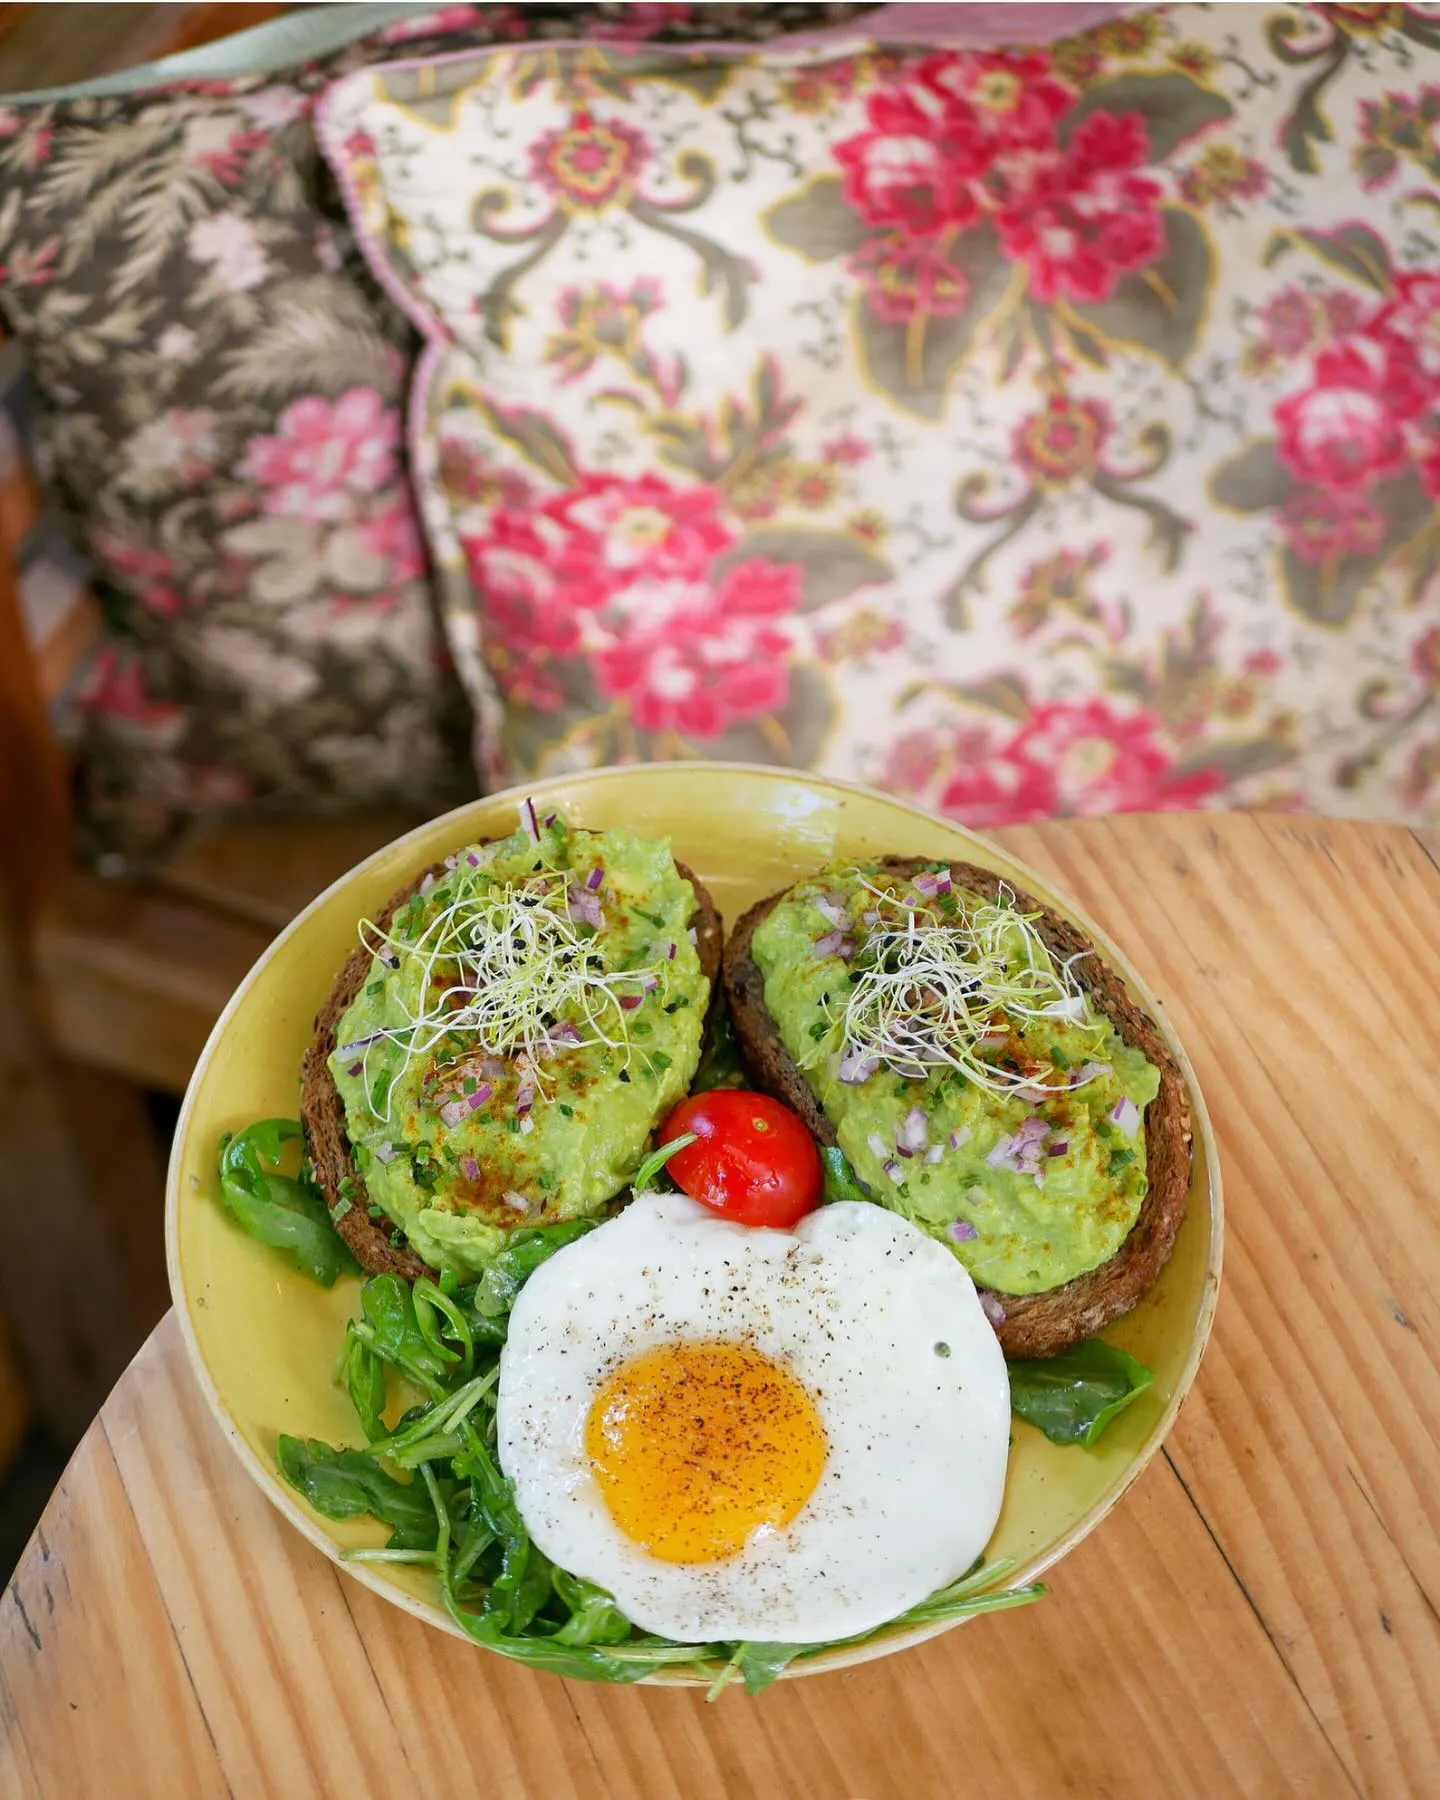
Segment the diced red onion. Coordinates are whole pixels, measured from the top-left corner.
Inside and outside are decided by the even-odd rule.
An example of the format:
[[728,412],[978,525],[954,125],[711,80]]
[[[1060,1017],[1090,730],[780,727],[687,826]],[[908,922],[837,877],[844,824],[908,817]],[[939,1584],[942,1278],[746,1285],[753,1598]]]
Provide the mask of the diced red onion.
[[867,1139],[867,1144],[872,1153],[883,1161],[890,1156],[890,1148],[878,1133],[872,1132]]
[[688,932],[688,939],[692,947],[698,947],[698,932],[696,928],[692,926]]
[[533,1104],[535,1090],[533,1084],[525,1082],[518,1087],[515,1105],[516,1112],[523,1116],[529,1112]]
[[873,926],[879,922],[881,916],[878,910],[871,910],[864,912],[861,916],[862,922],[868,926]]
[[433,872],[427,872],[420,885],[419,893],[422,897],[428,895],[437,884],[438,879]]
[[553,1048],[578,1047],[583,1041],[580,1031],[572,1022],[562,1021],[550,1029],[547,1035],[549,1044]]
[[546,828],[554,824],[558,816],[556,812],[552,811],[546,815],[543,822]]
[[540,839],[540,830],[533,800],[527,797],[518,808],[520,824],[532,841],[538,843]]
[[997,1328],[1004,1324],[1006,1316],[1005,1309],[998,1297],[990,1292],[979,1289],[978,1296],[982,1309],[992,1326]]
[[468,1109],[462,1100],[456,1100],[448,1103],[439,1109],[439,1116],[443,1124],[450,1128],[457,1126],[461,1123]]
[[849,917],[846,906],[829,896],[820,896],[813,901],[816,908],[833,927],[848,927]]
[[938,891],[938,881],[936,876],[932,871],[922,870],[915,875],[912,880],[912,885],[917,892],[928,898],[933,898]]
[[1011,1090],[1015,1097],[1032,1106],[1040,1105],[1050,1098],[1053,1090],[1045,1086],[1036,1084],[1028,1084]]
[[859,1048],[851,1046],[842,1053],[838,1060],[836,1072],[840,1081],[848,1085],[859,1085],[869,1079],[879,1067],[879,1059],[874,1056],[868,1056]]
[[480,1177],[479,1167],[475,1157],[467,1155],[461,1159],[459,1166],[462,1174],[466,1179],[472,1182],[478,1182]]
[[643,995],[624,995],[619,998],[619,1004],[622,1009],[628,1011],[638,1008],[642,1003]]
[[977,1040],[977,1047],[984,1049],[1001,1047],[1009,1041],[1009,1034],[1004,1032],[996,1033],[992,1032]]
[[1109,1115],[1110,1121],[1127,1136],[1133,1137],[1141,1124],[1141,1114],[1135,1102],[1127,1096],[1123,1096],[1112,1108]]
[[898,1156],[903,1159],[909,1160],[915,1153],[907,1147],[901,1144],[897,1144],[895,1148]]
[[967,1220],[957,1219],[947,1227],[947,1234],[955,1243],[972,1241],[978,1238],[977,1228]]
[[603,882],[605,873],[603,865],[596,865],[588,874],[584,884],[587,890],[593,893],[598,891]]
[[948,868],[937,872],[937,893],[943,895],[952,892],[952,877]]
[[816,941],[813,948],[815,957],[822,959],[833,955],[845,959],[854,954],[855,946],[854,940],[838,927]]
[[525,1195],[515,1190],[506,1190],[502,1196],[503,1203],[513,1210],[523,1213],[528,1213],[530,1209],[530,1202]]
[[953,1150],[957,1150],[970,1140],[972,1133],[971,1129],[968,1125],[953,1131],[948,1134],[948,1145]]
[[1060,1140],[1050,1143],[1047,1147],[1047,1156],[1051,1158],[1063,1157],[1068,1151],[1068,1140]]
[[586,888],[571,885],[567,890],[567,913],[574,922],[587,924],[599,931],[604,922],[602,910],[597,895]]
[[641,975],[640,983],[643,992],[648,992],[655,990],[660,985],[658,975],[652,971],[648,971]]
[[928,1142],[928,1118],[923,1108],[917,1105],[910,1109],[900,1127],[897,1136],[897,1147],[907,1153],[913,1153],[923,1150]]
[[929,1147],[925,1152],[924,1160],[927,1165],[934,1166],[941,1161],[945,1153],[944,1146],[936,1144]]
[[670,941],[666,952],[667,960],[674,960],[677,952],[677,946],[674,941]]
[[1071,1071],[1067,1085],[1072,1089],[1085,1085],[1097,1078],[1112,1073],[1111,1065],[1101,1062],[1092,1061],[1084,1064],[1077,1070]]
[[1014,1135],[1014,1142],[1017,1148],[1025,1144],[1042,1142],[1049,1134],[1049,1128],[1042,1119],[1034,1114],[1022,1121]]
[[374,1152],[375,1159],[383,1165],[387,1165],[397,1157],[398,1153],[394,1146],[387,1142],[377,1147]]
[[527,1114],[520,1119],[520,1133],[527,1135],[533,1131],[534,1127],[534,1118]]
[[493,1094],[493,1088],[488,1082],[476,1087],[472,1094],[463,1097],[466,1111],[473,1112],[485,1103]]
[[347,1075],[353,1078],[359,1076],[362,1072],[363,1062],[357,1061],[348,1066],[346,1071]]
[[364,1048],[384,1036],[385,1032],[380,1030],[360,1039],[352,1041],[338,1047],[337,1055],[345,1055]]
[[899,1185],[902,1179],[903,1172],[899,1163],[893,1160],[887,1160],[883,1165],[884,1172],[894,1184]]
[[466,858],[467,863],[473,868],[478,868],[480,865],[480,858],[473,852],[468,852]]

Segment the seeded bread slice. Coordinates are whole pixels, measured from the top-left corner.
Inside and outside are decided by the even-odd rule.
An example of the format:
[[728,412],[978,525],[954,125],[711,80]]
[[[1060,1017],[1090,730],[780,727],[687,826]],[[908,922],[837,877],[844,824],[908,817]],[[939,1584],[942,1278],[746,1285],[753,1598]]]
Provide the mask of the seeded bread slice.
[[[369,1215],[365,1184],[353,1161],[341,1096],[327,1062],[335,1048],[338,1023],[369,977],[373,957],[359,944],[348,957],[316,1019],[314,1035],[303,1060],[301,1114],[308,1154],[332,1215],[342,1199],[342,1182],[349,1183],[353,1202],[334,1223],[367,1274],[393,1272],[408,1280],[436,1275],[405,1242],[391,1243],[393,1227],[389,1219],[373,1220]],[[677,862],[677,871],[693,888],[697,908],[692,918],[702,970],[711,984],[712,1010],[718,999],[722,944],[722,921],[707,890],[687,867]],[[438,878],[446,872],[443,863],[428,868],[392,896],[374,919],[382,930],[432,873]]]
[[[1132,1000],[1121,979],[1094,953],[1074,964],[1076,977],[1092,1005],[1109,1019],[1125,1041],[1140,1049],[1160,1074],[1160,1090],[1145,1112],[1148,1189],[1137,1220],[1120,1248],[1105,1263],[1045,1293],[992,1296],[1005,1313],[996,1331],[1007,1358],[1048,1358],[1094,1334],[1136,1305],[1155,1281],[1168,1258],[1189,1197],[1192,1128],[1182,1074],[1154,1022]],[[736,922],[725,947],[723,987],[737,1041],[756,1084],[794,1108],[821,1144],[834,1145],[835,1131],[806,1080],[786,1049],[764,1001],[764,980],[750,953],[754,931],[785,894],[780,892],[755,905]],[[992,900],[1008,886],[1022,912],[1038,914],[1037,930],[1059,961],[1094,947],[1076,927],[987,869],[959,862],[949,865],[953,885]],[[895,859],[882,864],[882,875],[904,881],[932,863]]]

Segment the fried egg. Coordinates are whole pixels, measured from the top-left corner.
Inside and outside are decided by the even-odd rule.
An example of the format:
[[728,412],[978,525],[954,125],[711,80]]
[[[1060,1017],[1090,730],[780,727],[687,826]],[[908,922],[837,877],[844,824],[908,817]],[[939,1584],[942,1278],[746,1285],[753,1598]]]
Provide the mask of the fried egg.
[[872,1630],[959,1577],[986,1546],[1001,1510],[1011,1409],[1004,1359],[969,1276],[949,1251],[900,1216],[866,1203],[832,1203],[808,1215],[793,1232],[731,1224],[681,1194],[649,1194],[536,1269],[517,1298],[500,1364],[497,1453],[533,1542],[558,1565],[605,1588],[636,1626],[685,1643],[747,1639],[815,1644]]

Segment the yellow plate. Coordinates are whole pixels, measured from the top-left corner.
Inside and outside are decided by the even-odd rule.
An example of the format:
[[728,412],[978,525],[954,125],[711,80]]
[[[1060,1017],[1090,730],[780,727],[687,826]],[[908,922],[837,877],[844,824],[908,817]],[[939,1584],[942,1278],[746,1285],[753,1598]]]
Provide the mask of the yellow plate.
[[[494,795],[427,824],[376,853],[314,901],[272,945],[240,986],[211,1035],[189,1085],[168,1175],[167,1246],[171,1288],[192,1363],[213,1414],[252,1477],[299,1531],[334,1561],[347,1549],[383,1542],[387,1530],[368,1520],[337,1523],[315,1514],[276,1474],[273,1447],[282,1432],[338,1443],[361,1441],[347,1394],[329,1381],[347,1318],[358,1313],[358,1280],[342,1280],[328,1293],[289,1269],[282,1257],[247,1237],[225,1217],[217,1199],[216,1156],[218,1136],[264,1117],[298,1113],[300,1064],[317,1011],[355,940],[357,922],[420,869],[464,842],[513,830],[519,793]],[[1189,1084],[1195,1139],[1191,1201],[1170,1262],[1143,1304],[1104,1334],[1155,1371],[1155,1383],[1110,1427],[1097,1449],[1059,1448],[1017,1420],[1003,1511],[987,1555],[1016,1558],[1015,1585],[1039,1576],[1092,1530],[1158,1449],[1198,1365],[1215,1308],[1222,1249],[1221,1195],[1213,1135],[1190,1065],[1148,992],[1124,958],[1082,914],[1031,871],[961,828],[873,792],[771,769],[719,764],[672,764],[561,777],[531,787],[539,809],[561,808],[572,823],[598,829],[621,823],[668,839],[709,888],[727,922],[757,900],[831,861],[894,854],[968,859],[997,869],[1090,932],[1164,1032]],[[461,1636],[442,1608],[432,1572],[414,1567],[349,1564],[352,1576],[423,1620]],[[862,1662],[938,1634],[944,1624],[891,1632],[861,1646],[808,1658],[791,1673],[809,1674]],[[654,1681],[694,1681],[694,1677],[660,1674]]]

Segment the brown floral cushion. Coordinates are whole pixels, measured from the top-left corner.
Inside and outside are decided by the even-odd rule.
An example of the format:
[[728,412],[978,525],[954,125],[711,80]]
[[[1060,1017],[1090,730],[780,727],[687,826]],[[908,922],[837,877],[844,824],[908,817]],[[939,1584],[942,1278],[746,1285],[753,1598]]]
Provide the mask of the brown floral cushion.
[[[394,804],[436,810],[473,791],[468,712],[438,627],[406,467],[400,416],[412,347],[408,327],[355,255],[343,212],[316,151],[311,116],[316,94],[335,73],[396,52],[566,34],[693,36],[705,8],[460,6],[403,20],[318,62],[273,75],[174,84],[121,98],[84,97],[0,108],[0,316],[25,347],[34,383],[36,453],[50,490],[95,564],[111,626],[79,684],[76,729],[82,844],[109,869],[133,868],[160,853],[193,821],[240,808],[315,814]],[[702,29],[753,38],[862,11],[863,7],[717,7]]]
[[321,131],[377,270],[429,337],[413,413],[418,477],[457,660],[482,711],[487,773],[509,779],[619,758],[746,755],[879,782],[979,824],[1126,808],[1301,804],[1347,814],[1440,818],[1440,532],[1440,245],[1434,208],[1437,16],[1412,6],[1176,6],[1004,54],[882,46],[683,55],[641,46],[419,60],[343,81],[327,97]]

